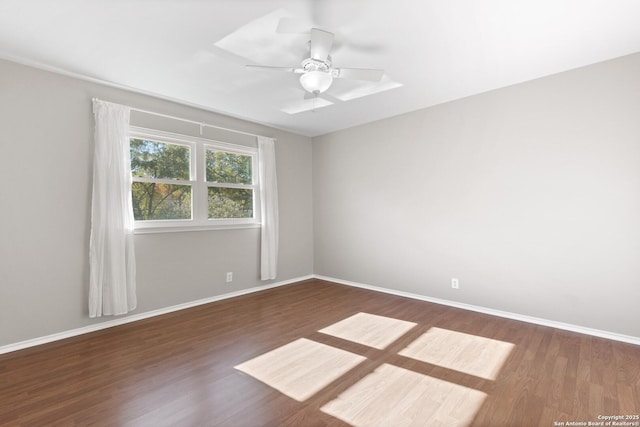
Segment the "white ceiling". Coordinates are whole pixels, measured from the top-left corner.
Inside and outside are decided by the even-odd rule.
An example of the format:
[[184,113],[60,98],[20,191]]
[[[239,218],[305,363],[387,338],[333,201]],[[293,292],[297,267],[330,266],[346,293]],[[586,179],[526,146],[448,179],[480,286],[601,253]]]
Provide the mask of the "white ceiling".
[[[110,83],[306,135],[314,136],[640,51],[640,0],[60,0],[0,0],[0,57]],[[308,36],[275,32],[281,17],[293,18],[291,22],[320,28],[336,33],[336,46],[331,54],[336,67],[383,68],[386,76],[380,85],[337,79],[328,92],[331,104],[319,98],[313,110],[294,112],[311,106],[294,74],[247,70],[245,64],[297,66],[304,55]]]

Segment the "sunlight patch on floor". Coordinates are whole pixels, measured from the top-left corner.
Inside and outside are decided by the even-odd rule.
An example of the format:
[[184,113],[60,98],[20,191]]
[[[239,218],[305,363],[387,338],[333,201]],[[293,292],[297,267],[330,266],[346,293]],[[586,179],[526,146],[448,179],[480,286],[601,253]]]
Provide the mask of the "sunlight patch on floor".
[[288,396],[298,401],[304,401],[353,368],[367,358],[347,351],[306,339],[301,338],[234,367],[234,368],[253,377]]
[[490,380],[495,380],[502,366],[507,359],[515,344],[469,334],[433,327],[398,353],[407,357]]
[[319,332],[382,350],[395,341],[416,325],[415,323],[382,316],[365,313],[358,313],[352,316],[318,331]]
[[396,427],[415,425],[454,427],[453,426],[468,426],[486,398],[485,393],[388,364],[384,364],[341,394],[334,400],[324,405],[320,410],[354,426],[392,426]]

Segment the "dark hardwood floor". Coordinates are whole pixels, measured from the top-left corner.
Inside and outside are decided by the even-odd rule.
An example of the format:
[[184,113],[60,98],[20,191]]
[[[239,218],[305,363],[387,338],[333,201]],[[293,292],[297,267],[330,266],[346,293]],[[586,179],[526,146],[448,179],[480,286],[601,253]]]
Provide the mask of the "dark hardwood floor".
[[[343,426],[361,423],[366,411],[378,411],[373,424],[385,425],[384,412],[406,411],[406,425],[439,425],[425,411],[428,404],[454,405],[441,410],[454,418],[438,418],[441,425],[461,425],[484,426],[558,426],[569,421],[598,422],[602,416],[626,416],[631,426],[640,412],[640,347],[612,341],[433,304],[315,280],[311,280],[189,309],[0,356],[0,426]],[[335,352],[361,361],[300,401],[288,396],[286,378],[291,377],[291,386],[304,386],[319,373],[314,371],[296,381],[309,359],[297,361],[294,353],[283,366],[276,366],[279,356],[265,362],[274,364],[274,371],[264,375],[281,375],[274,388],[235,367],[293,342],[327,349],[330,359]],[[318,331],[359,313],[364,313],[416,323],[382,349]],[[441,331],[459,357],[437,362],[403,356],[399,353],[429,331]],[[464,370],[466,364],[487,356],[484,341],[510,349],[494,378]],[[383,407],[380,393],[403,393],[404,377],[413,382],[405,387],[412,392],[401,401],[417,400],[415,405]],[[388,372],[398,372],[399,377],[366,386]],[[469,337],[469,348],[456,345],[456,337]],[[469,396],[481,397],[477,406],[465,406]],[[359,398],[373,402],[374,407],[361,404],[353,400]],[[339,395],[346,401],[341,407],[335,403]]]

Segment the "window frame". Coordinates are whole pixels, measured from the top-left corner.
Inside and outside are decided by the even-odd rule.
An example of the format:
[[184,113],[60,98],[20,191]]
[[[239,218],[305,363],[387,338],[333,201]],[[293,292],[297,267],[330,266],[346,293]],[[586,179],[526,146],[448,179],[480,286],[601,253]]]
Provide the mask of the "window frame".
[[[257,148],[228,143],[211,139],[179,134],[135,126],[129,126],[128,138],[140,138],[163,143],[189,146],[191,151],[190,166],[190,181],[167,179],[144,178],[131,176],[132,182],[151,182],[166,183],[191,186],[191,219],[155,220],[134,220],[134,230],[136,234],[143,233],[172,232],[208,230],[242,228],[256,228],[261,226],[261,207],[258,171],[258,152]],[[206,149],[250,156],[252,168],[252,184],[213,183],[206,181]],[[208,187],[249,188],[253,190],[253,218],[237,218],[209,219],[208,214]]]
[[[258,166],[257,149],[252,149],[248,147],[236,146],[215,141],[215,144],[209,143],[203,144],[202,161],[203,178],[207,200],[207,209],[208,207],[208,188],[214,187],[217,188],[226,188],[249,189],[253,190],[253,218],[238,218],[212,219],[208,218],[208,209],[206,215],[208,221],[214,221],[220,225],[234,225],[247,223],[250,224],[260,220],[260,194],[258,182],[257,170]],[[212,182],[206,180],[207,157],[206,150],[229,153],[239,155],[251,157],[251,184],[223,183]]]

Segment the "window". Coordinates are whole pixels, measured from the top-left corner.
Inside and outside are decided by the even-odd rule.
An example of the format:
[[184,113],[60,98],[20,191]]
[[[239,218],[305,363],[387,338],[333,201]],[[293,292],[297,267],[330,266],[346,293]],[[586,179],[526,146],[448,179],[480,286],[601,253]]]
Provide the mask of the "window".
[[255,226],[259,224],[259,190],[257,180],[257,149],[198,138],[132,127],[130,131],[130,142],[132,185],[132,200],[136,229],[161,229],[168,231],[193,227],[197,229],[237,226]]
[[208,219],[238,218],[252,218],[254,209],[253,204],[253,157],[249,155],[219,150],[214,147],[206,147],[206,181],[208,189]]
[[194,184],[191,164],[192,154],[192,146],[164,142],[133,136],[130,140],[132,183],[132,198],[135,221],[174,220],[192,220],[192,189]]

